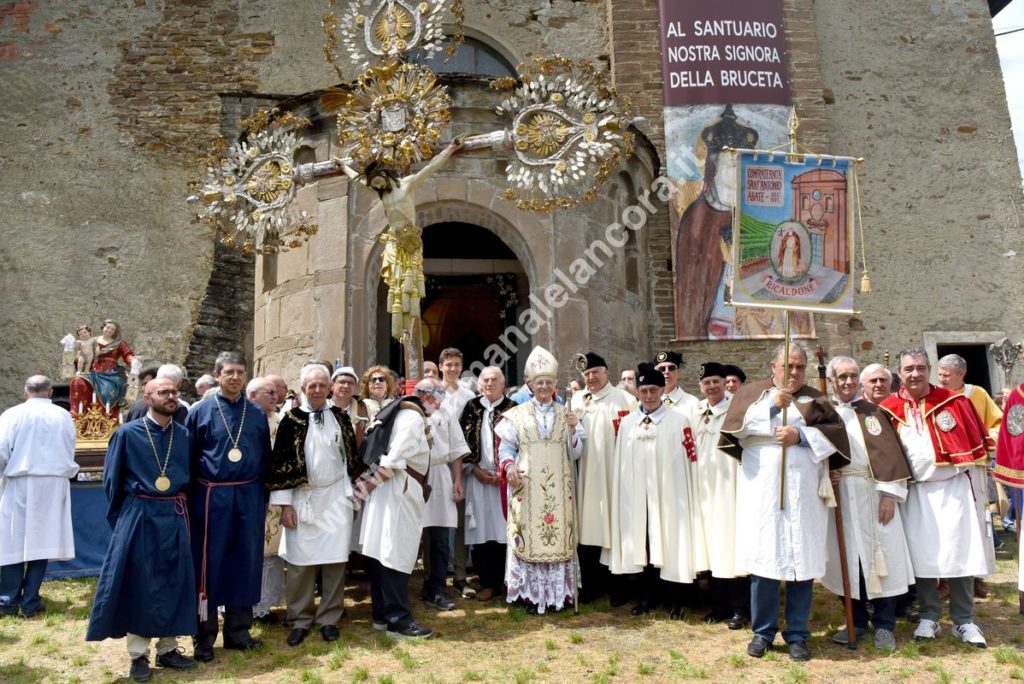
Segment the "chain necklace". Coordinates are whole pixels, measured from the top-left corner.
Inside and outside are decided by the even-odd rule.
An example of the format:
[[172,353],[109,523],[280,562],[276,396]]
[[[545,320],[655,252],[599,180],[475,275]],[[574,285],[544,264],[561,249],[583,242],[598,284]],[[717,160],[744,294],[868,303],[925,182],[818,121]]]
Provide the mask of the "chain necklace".
[[157,490],[163,492],[168,490],[171,485],[170,479],[166,475],[167,468],[172,451],[174,431],[173,421],[171,424],[171,430],[169,442],[163,464],[161,465],[159,458],[159,454],[157,449],[147,422],[148,416],[143,418],[144,427],[152,449],[156,464],[161,474],[154,480],[154,485]]
[[232,447],[228,452],[228,459],[232,462],[238,462],[242,460],[243,454],[238,445],[242,434],[247,407],[247,402],[244,397],[242,398],[243,404],[243,409],[237,435],[232,438],[231,428],[219,400],[219,395],[214,395],[215,400],[221,417],[230,441],[232,442]]

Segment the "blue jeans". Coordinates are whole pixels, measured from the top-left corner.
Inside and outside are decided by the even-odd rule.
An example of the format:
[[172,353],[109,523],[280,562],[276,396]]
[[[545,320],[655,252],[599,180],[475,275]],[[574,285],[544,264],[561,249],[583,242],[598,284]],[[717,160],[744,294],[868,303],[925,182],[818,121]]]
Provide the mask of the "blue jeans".
[[18,563],[0,566],[0,614],[16,615],[19,607],[26,617],[33,615],[44,607],[39,591],[45,572],[48,563],[48,559],[39,559],[23,563]]
[[[781,581],[757,576],[751,574],[751,615],[753,632],[772,643],[778,630],[778,621]],[[786,628],[783,632],[783,638],[786,643],[805,641],[809,638],[810,633],[807,626],[811,608],[813,580],[786,582]]]
[[[870,619],[876,629],[894,630],[897,601],[897,597],[882,597],[869,600],[873,607],[873,614]],[[859,591],[862,598],[851,600],[855,628],[867,628],[869,620],[867,608],[868,599],[866,599],[867,593],[863,566],[860,566],[860,574]],[[843,597],[838,598],[843,602]]]
[[442,527],[425,527],[424,531],[428,542],[428,552],[426,558],[428,575],[424,582],[423,589],[423,597],[429,600],[439,595],[447,596],[446,581],[448,564],[450,556],[449,536],[452,528]]

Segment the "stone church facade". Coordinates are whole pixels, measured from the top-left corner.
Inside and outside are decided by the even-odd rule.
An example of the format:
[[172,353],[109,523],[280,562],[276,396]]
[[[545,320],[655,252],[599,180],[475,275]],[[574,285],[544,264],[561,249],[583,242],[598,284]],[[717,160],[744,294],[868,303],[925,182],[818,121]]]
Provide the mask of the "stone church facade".
[[[0,357],[0,392],[4,406],[16,401],[23,379],[34,372],[56,372],[59,339],[79,322],[114,318],[143,359],[183,363],[193,379],[209,369],[217,349],[240,348],[252,357],[255,373],[279,372],[296,385],[299,365],[308,358],[336,359],[359,368],[400,358],[389,334],[378,270],[384,219],[371,194],[339,177],[302,187],[298,201],[321,226],[308,245],[271,257],[244,257],[215,244],[208,228],[191,220],[186,184],[202,176],[202,160],[214,136],[237,137],[240,118],[269,105],[293,108],[312,120],[297,161],[324,161],[337,152],[332,120],[316,108],[317,96],[338,79],[322,59],[321,0],[200,0],[73,3],[36,0],[0,4],[0,83],[9,100],[0,112],[0,180],[2,320],[7,352]],[[856,316],[816,317],[818,341],[830,354],[848,353],[870,363],[909,344],[942,350],[975,348],[995,390],[1003,381],[981,344],[1024,336],[1016,260],[1021,250],[1020,183],[988,3],[981,0],[938,0],[928,3],[830,3],[784,0],[784,17],[792,90],[804,148],[866,157],[860,178],[873,292],[858,295]],[[603,186],[601,196],[576,210],[543,215],[520,211],[502,198],[505,158],[482,151],[455,158],[417,194],[417,220],[424,231],[427,290],[424,309],[427,354],[453,343],[467,351],[467,362],[494,355],[516,377],[532,343],[544,344],[562,358],[591,349],[602,352],[616,371],[667,347],[680,349],[693,371],[705,358],[735,361],[758,373],[772,341],[673,342],[673,280],[668,207],[648,192],[665,169],[657,0],[484,0],[466,4],[467,45],[444,79],[455,102],[451,136],[494,131],[499,97],[487,84],[531,53],[586,58],[605,64],[619,93],[631,96],[641,116],[636,154]],[[638,205],[645,220],[637,230],[608,230]],[[520,323],[530,307],[539,315],[528,327]]]

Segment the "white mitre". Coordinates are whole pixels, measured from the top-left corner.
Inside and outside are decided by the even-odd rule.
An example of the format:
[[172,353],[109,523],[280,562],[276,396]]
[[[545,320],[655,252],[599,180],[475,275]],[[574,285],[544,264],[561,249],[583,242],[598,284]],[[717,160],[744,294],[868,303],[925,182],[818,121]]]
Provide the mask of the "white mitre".
[[540,346],[536,346],[531,352],[528,357],[525,366],[525,373],[528,383],[542,376],[546,376],[557,379],[558,369],[558,363],[554,356],[544,348]]

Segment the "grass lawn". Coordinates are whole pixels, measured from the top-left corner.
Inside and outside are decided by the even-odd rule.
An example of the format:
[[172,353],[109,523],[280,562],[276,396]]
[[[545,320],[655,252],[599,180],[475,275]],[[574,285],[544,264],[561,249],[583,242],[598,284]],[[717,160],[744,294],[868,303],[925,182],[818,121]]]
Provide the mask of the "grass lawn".
[[[328,646],[315,631],[298,649],[286,646],[286,627],[257,625],[253,633],[268,644],[261,653],[246,654],[215,649],[216,659],[185,675],[154,669],[154,682],[232,681],[247,682],[560,682],[669,682],[699,680],[727,682],[993,682],[1024,681],[1024,616],[1018,615],[1016,546],[1008,542],[998,554],[998,573],[989,579],[993,595],[976,603],[977,620],[989,642],[988,650],[980,650],[953,641],[947,620],[936,644],[912,643],[913,626],[899,622],[896,633],[899,649],[891,654],[876,651],[869,640],[854,652],[832,644],[828,636],[843,622],[841,603],[820,585],[816,586],[809,645],[814,658],[808,664],[791,663],[783,650],[756,661],[745,654],[750,631],[731,632],[723,625],[704,625],[700,611],[679,622],[669,621],[663,611],[644,618],[631,618],[628,606],[612,610],[605,602],[583,607],[578,617],[569,612],[536,616],[498,602],[457,601],[457,610],[440,614],[419,601],[413,602],[418,621],[435,629],[434,638],[421,642],[395,642],[371,630],[368,590],[364,582],[349,582],[346,600],[348,615],[341,623],[342,640]],[[95,580],[61,580],[43,584],[47,613],[34,619],[0,618],[0,683],[126,681],[129,664],[123,639],[86,644],[84,637]],[[418,596],[419,574],[413,577],[412,596]],[[191,644],[184,640],[186,654],[191,654]]]

